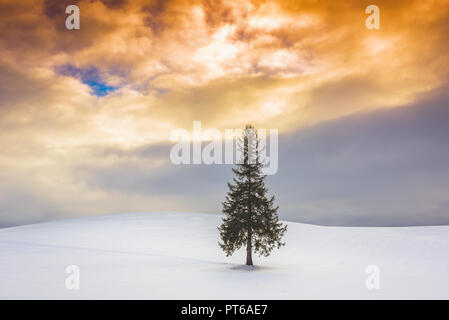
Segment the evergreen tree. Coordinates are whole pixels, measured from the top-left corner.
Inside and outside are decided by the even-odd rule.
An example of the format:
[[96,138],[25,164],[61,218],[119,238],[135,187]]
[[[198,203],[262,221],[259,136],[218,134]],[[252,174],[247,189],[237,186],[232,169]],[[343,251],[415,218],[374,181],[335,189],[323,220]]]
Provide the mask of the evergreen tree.
[[223,204],[224,217],[219,228],[221,239],[220,246],[228,256],[246,244],[247,256],[246,265],[253,265],[252,256],[253,251],[267,257],[274,248],[279,248],[285,244],[280,240],[287,229],[279,220],[277,213],[278,207],[274,207],[274,196],[268,198],[264,180],[266,176],[261,173],[262,165],[259,155],[259,140],[256,131],[252,125],[247,125],[238,145],[242,158],[232,170],[236,176],[233,180],[233,184],[228,183],[229,191]]

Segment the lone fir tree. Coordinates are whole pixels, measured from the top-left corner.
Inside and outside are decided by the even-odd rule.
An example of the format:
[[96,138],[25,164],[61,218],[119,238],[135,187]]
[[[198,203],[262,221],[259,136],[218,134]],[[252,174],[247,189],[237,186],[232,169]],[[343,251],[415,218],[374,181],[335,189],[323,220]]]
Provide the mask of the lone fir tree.
[[253,126],[247,125],[238,145],[241,156],[239,163],[232,169],[236,176],[233,180],[233,184],[228,183],[229,191],[223,204],[223,212],[225,216],[222,220],[222,224],[218,229],[222,240],[219,244],[228,256],[246,244],[247,255],[246,265],[253,266],[252,255],[253,251],[267,257],[274,248],[279,248],[285,244],[281,239],[288,227],[279,222],[277,213],[278,207],[274,207],[274,196],[268,197],[264,181],[265,177],[262,172],[263,164],[259,156],[259,141],[257,132]]

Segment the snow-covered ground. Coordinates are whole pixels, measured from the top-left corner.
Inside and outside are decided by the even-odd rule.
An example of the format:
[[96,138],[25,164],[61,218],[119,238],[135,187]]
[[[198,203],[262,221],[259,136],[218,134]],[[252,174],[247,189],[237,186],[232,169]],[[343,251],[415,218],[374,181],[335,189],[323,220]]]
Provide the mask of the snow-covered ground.
[[[0,229],[0,298],[63,299],[129,299],[318,299],[339,298],[373,299],[394,298],[449,298],[449,226],[388,228],[325,227],[288,222],[289,228],[285,237],[286,245],[267,258],[255,258],[256,269],[249,270],[242,266],[245,260],[245,252],[241,251],[228,258],[219,250],[217,227],[220,223],[220,215],[181,213],[138,213],[112,215],[59,221],[11,228]],[[65,283],[68,276],[65,272],[67,265],[77,265],[80,269],[80,290],[67,290]],[[376,265],[379,269],[380,289],[368,290],[365,283],[369,274],[365,273],[367,265]]]

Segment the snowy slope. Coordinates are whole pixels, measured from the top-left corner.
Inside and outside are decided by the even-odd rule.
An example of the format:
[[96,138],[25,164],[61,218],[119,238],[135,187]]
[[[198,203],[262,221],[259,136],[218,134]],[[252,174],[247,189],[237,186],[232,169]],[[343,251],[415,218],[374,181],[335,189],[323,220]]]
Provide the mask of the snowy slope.
[[[363,299],[394,298],[449,298],[449,226],[433,227],[382,228],[327,227],[290,223],[285,239],[287,245],[266,258],[255,257],[256,268],[250,271],[243,267],[245,253],[242,251],[227,259],[217,246],[220,216],[208,214],[170,213],[139,213],[112,215],[59,221],[4,229],[0,229],[0,298],[56,298],[69,299],[90,298],[201,299],[272,299],[359,298]],[[65,286],[66,275],[65,268],[69,265],[78,265],[80,269],[80,290],[67,290]],[[377,265],[380,269],[380,290],[368,290],[365,285],[366,275],[365,268],[369,265]]]

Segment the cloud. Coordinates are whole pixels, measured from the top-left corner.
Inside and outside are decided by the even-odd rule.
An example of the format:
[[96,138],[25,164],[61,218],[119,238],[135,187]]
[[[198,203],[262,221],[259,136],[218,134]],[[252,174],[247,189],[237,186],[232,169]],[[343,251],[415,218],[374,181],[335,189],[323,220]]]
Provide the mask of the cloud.
[[[350,116],[280,135],[279,173],[267,178],[269,189],[276,197],[282,219],[316,224],[350,226],[380,226],[428,225],[449,224],[447,190],[449,186],[449,154],[447,143],[449,135],[447,95],[443,90],[407,108],[389,109]],[[225,182],[232,179],[231,165],[174,165],[169,162],[170,142],[143,147],[121,149],[114,147],[94,146],[78,151],[78,158],[69,160],[71,153],[61,155],[57,160],[66,166],[52,162],[42,164],[28,175],[26,171],[9,177],[2,175],[2,188],[8,192],[2,202],[3,213],[0,223],[11,224],[45,219],[106,213],[162,210],[220,212],[226,189]],[[9,212],[19,213],[13,217]],[[18,199],[30,199],[25,202]]]
[[285,204],[283,211],[287,219],[329,225],[406,225],[447,224],[449,220],[447,209],[447,195],[443,190],[447,189],[449,182],[448,168],[449,152],[445,146],[449,132],[449,127],[446,120],[449,110],[447,106],[447,93],[428,100],[423,101],[407,108],[372,112],[329,122],[284,137],[281,149],[279,174],[271,178],[274,190],[280,190],[278,200],[281,204]]
[[[368,31],[364,26],[365,13],[362,4],[352,1],[342,4],[308,1],[297,2],[207,1],[78,1],[82,17],[82,28],[78,31],[67,31],[64,26],[64,1],[38,1],[15,4],[8,2],[3,3],[1,33],[2,60],[10,67],[17,67],[23,74],[59,70],[69,66],[74,70],[95,70],[95,81],[86,81],[78,72],[72,73],[73,79],[92,86],[91,94],[99,96],[111,95],[118,87],[125,88],[117,94],[127,103],[139,94],[140,116],[150,117],[168,124],[165,132],[157,136],[168,136],[171,129],[180,125],[178,120],[170,115],[182,109],[183,114],[196,115],[204,96],[216,95],[219,89],[220,96],[201,105],[203,118],[214,118],[213,126],[220,127],[241,124],[237,117],[222,105],[230,104],[247,118],[261,126],[294,129],[299,125],[307,125],[365,110],[406,105],[422,93],[442,85],[447,74],[447,35],[445,1],[436,1],[431,5],[414,2],[379,2],[382,12],[382,29],[377,32]],[[103,110],[108,109],[109,98],[97,102]],[[329,92],[333,86],[339,98],[332,98]],[[47,80],[59,82],[57,72]],[[27,111],[31,114],[41,112],[37,107]],[[283,101],[272,103],[267,102],[281,96]],[[16,96],[28,97],[27,93],[17,92]],[[323,103],[322,93],[329,98]],[[349,103],[344,102],[345,97],[351,98]],[[236,88],[241,88],[242,93],[236,93]],[[75,89],[71,95],[79,95]]]
[[[226,167],[173,167],[164,159],[170,132],[177,128],[191,129],[193,120],[201,120],[204,128],[239,128],[250,121],[260,128],[278,128],[283,134],[282,142],[289,151],[280,160],[309,179],[310,192],[295,185],[280,172],[279,190],[300,188],[308,198],[297,197],[288,190],[282,198],[283,216],[293,219],[298,211],[305,220],[320,223],[379,223],[384,219],[390,223],[425,223],[446,221],[440,215],[446,203],[437,186],[445,186],[438,168],[431,169],[409,140],[437,155],[439,147],[426,139],[437,127],[446,138],[445,126],[429,127],[439,109],[422,104],[421,109],[413,106],[439,88],[448,87],[448,1],[379,1],[382,29],[372,32],[365,28],[365,5],[357,1],[118,1],[3,0],[0,4],[0,146],[0,172],[3,195],[0,202],[3,221],[8,224],[82,214],[136,210],[189,209],[197,211],[216,211],[224,189],[220,181],[230,177]],[[421,181],[427,188],[392,193],[401,199],[396,204],[380,189],[372,190],[383,202],[362,194],[359,179],[369,179],[386,190],[396,174],[405,176],[415,184]],[[367,133],[373,126],[394,134],[389,118],[420,114],[412,130],[406,130],[403,119],[394,124],[403,136],[388,149],[390,138],[377,132],[368,138]],[[74,3],[81,9],[81,30],[65,30],[65,6]],[[426,197],[414,210],[421,216],[407,216],[406,197],[419,198]],[[309,148],[315,157],[305,156],[305,167],[294,167],[297,151]],[[199,204],[195,192],[210,194],[211,190],[218,191]],[[335,190],[341,187],[332,177],[346,181],[344,193]],[[370,172],[372,166],[381,166],[385,175]],[[371,140],[370,147],[364,146],[354,136]],[[411,171],[406,172],[405,155],[412,160]],[[21,206],[21,197],[32,203],[31,207]],[[383,118],[370,112],[376,111],[390,115]],[[386,218],[388,209],[397,219]],[[348,197],[353,191],[359,202]],[[347,171],[346,163],[352,165],[354,171]],[[337,213],[333,216],[323,215],[326,211]],[[364,122],[362,127],[353,125],[358,121]]]

